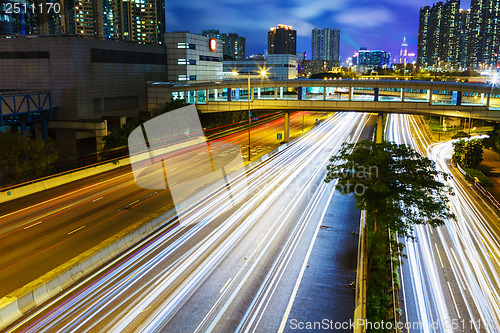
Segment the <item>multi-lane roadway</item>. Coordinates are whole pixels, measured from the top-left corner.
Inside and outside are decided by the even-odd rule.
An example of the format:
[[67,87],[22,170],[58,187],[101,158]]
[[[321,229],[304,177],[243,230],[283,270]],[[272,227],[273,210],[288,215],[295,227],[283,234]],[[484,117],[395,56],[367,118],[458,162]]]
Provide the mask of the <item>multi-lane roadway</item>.
[[400,271],[404,313],[404,324],[411,328],[402,331],[415,332],[500,332],[500,283],[499,244],[500,234],[498,214],[478,196],[451,165],[452,141],[432,144],[419,119],[409,115],[389,115],[386,131],[388,140],[409,145],[435,161],[438,169],[454,176],[447,181],[457,195],[450,197],[450,209],[457,217],[456,221],[450,220],[443,226],[435,229],[425,226],[419,226],[414,229],[417,242],[406,241],[405,256]]
[[[135,183],[130,166],[67,184],[13,201],[0,204],[0,252],[0,298],[23,286],[129,227],[134,224],[145,222],[173,207],[169,191],[140,189]],[[283,118],[274,117],[265,121],[256,121],[256,125],[252,129],[252,151],[253,159],[280,145],[276,137],[276,132],[283,130]],[[324,119],[329,114],[304,113],[298,112],[291,115],[291,133],[294,137],[302,133],[304,119],[305,130],[313,127],[317,118]],[[244,125],[239,129],[226,130],[224,136],[216,138],[242,146],[243,155],[247,152],[248,135]]]
[[[335,198],[332,184],[323,183],[327,158],[335,153],[343,142],[355,142],[362,134],[367,116],[354,113],[342,113],[334,116],[306,134],[280,153],[253,167],[232,186],[234,190],[232,200],[217,200],[222,193],[216,192],[205,201],[193,207],[182,226],[161,232],[132,248],[115,260],[41,307],[34,310],[12,329],[34,332],[71,331],[108,331],[113,332],[136,331],[191,332],[211,331],[216,332],[234,331],[251,332],[290,331],[289,315],[298,311],[293,307],[305,271],[308,267],[316,238],[324,229],[342,226],[342,216],[337,217],[339,225],[332,221],[325,223],[325,215]],[[343,287],[349,289],[346,280]]]

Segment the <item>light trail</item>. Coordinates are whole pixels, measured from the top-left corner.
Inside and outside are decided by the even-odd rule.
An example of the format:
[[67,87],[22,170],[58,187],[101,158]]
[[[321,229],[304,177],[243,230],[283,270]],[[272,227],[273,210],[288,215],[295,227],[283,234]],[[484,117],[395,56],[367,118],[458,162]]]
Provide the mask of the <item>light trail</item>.
[[[456,195],[450,197],[450,209],[457,216],[457,221],[446,221],[445,225],[432,232],[429,227],[419,226],[415,228],[416,243],[406,242],[408,261],[411,277],[411,287],[416,300],[414,305],[419,319],[431,323],[437,319],[441,325],[436,329],[428,326],[416,331],[429,332],[500,332],[500,280],[499,276],[500,270],[499,252],[500,247],[499,216],[472,191],[469,186],[451,166],[450,161],[453,151],[452,141],[431,144],[426,135],[413,116],[404,115],[390,115],[387,127],[388,140],[409,145],[434,161],[438,170],[454,175],[446,183],[453,188]],[[437,242],[432,247],[433,237],[437,237]],[[433,316],[433,309],[437,309],[437,316]],[[442,245],[443,253],[438,248],[438,244]]]
[[[0,296],[8,294],[43,275],[109,238],[144,218],[142,212],[166,210],[173,207],[170,192],[143,189],[136,186],[130,168],[125,167],[102,174],[23,198],[11,203],[0,204],[0,249],[4,255],[0,258],[0,277],[9,282],[0,285]],[[262,154],[273,146],[277,146],[276,132],[282,129],[284,120],[277,115],[257,120],[252,126],[252,150],[257,154]],[[214,141],[221,140],[245,146],[248,138],[247,130],[243,127],[225,131]],[[296,112],[291,115],[291,134],[296,135],[301,132],[302,112]],[[325,114],[309,112],[305,116],[306,129],[312,128],[315,118],[323,119]],[[189,178],[193,176],[183,164],[177,171]],[[68,235],[67,233],[84,224],[86,228],[77,233]],[[42,219],[43,223],[29,228]],[[225,156],[218,159],[224,161]]]
[[[252,242],[254,247],[235,275],[225,279],[217,289],[215,301],[207,309],[207,329],[212,329],[250,276],[285,223],[292,221],[291,213],[297,201],[324,190],[324,185],[316,189],[312,180],[325,170],[326,159],[321,156],[330,156],[338,150],[341,143],[348,140],[352,132],[359,133],[364,124],[365,115],[353,113],[342,113],[334,116],[303,136],[286,149],[250,170],[246,178],[234,182],[233,200],[229,201],[223,190],[215,193],[208,199],[198,204],[187,213],[182,226],[155,236],[136,246],[92,275],[62,293],[47,304],[34,310],[15,327],[11,329],[26,332],[44,332],[63,331],[67,332],[96,331],[122,332],[133,331],[157,331],[163,328],[200,286],[232,251],[236,245],[258,226],[266,231],[258,243]],[[265,216],[281,212],[270,224],[262,225]],[[276,206],[276,201],[285,196],[290,198],[284,207]],[[305,215],[301,225],[312,222]],[[203,318],[192,318],[203,325]],[[311,205],[317,205],[317,200],[311,200]],[[290,186],[295,182],[302,185]],[[227,286],[221,287],[227,280]]]

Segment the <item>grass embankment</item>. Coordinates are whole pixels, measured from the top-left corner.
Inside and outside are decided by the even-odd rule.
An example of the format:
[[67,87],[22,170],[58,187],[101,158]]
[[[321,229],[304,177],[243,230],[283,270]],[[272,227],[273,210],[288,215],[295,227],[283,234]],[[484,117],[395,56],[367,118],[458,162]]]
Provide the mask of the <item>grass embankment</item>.
[[[375,242],[373,259],[369,277],[369,282],[367,292],[367,322],[376,323],[394,321],[393,296],[394,291],[396,302],[398,301],[399,279],[398,269],[399,267],[398,251],[391,251],[391,245],[394,248],[395,238],[391,235],[393,240],[392,245],[389,239],[387,232],[380,232],[376,233],[369,233],[368,238],[368,248],[370,248],[372,243]],[[386,329],[376,329],[368,327],[367,332],[386,332]],[[398,314],[400,313],[399,307],[396,305]],[[394,279],[394,290],[391,285]]]

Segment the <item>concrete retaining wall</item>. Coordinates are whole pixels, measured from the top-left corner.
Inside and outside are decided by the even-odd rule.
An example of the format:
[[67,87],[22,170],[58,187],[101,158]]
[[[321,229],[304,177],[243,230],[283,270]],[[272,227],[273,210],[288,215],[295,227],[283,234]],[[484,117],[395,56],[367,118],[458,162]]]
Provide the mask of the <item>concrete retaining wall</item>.
[[24,185],[0,191],[0,203],[9,201],[62,185],[67,183],[113,170],[130,164],[130,160],[129,157],[112,161],[91,167],[84,168],[79,170],[66,173],[60,175],[56,175],[52,177],[48,177],[38,181]]

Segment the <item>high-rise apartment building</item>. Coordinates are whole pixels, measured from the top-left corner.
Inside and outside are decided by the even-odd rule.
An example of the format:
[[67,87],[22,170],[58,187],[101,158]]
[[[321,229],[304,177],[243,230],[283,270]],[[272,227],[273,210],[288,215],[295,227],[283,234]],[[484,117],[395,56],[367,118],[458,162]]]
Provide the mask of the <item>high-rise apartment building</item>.
[[430,35],[431,35],[430,28],[430,6],[426,6],[420,9],[419,22],[418,44],[417,57],[417,62],[420,67],[427,67],[430,62],[429,51],[431,46],[430,43],[431,40]]
[[470,15],[470,10],[465,10],[461,9],[459,13],[458,32],[457,57],[457,63],[460,68],[466,68],[468,65],[469,43],[468,39],[469,37]]
[[443,7],[443,12],[441,33],[439,60],[453,67],[457,67],[459,28],[458,30],[459,22],[460,0],[448,0]]
[[[31,34],[38,32],[37,25],[37,17],[31,10],[27,10],[25,14],[24,8],[29,8],[35,1],[25,0],[19,0],[17,1],[9,0],[0,1],[0,35]],[[19,8],[22,8],[23,10],[16,13],[13,8],[14,3],[19,4]]]
[[339,54],[340,40],[340,32],[338,29],[324,28],[320,30],[319,28],[314,28],[312,31],[312,60],[316,60],[331,61],[339,62],[340,60]]
[[230,33],[228,34],[224,33],[220,33],[219,30],[203,30],[202,35],[207,37],[219,39],[223,41],[223,48],[224,60],[241,60],[245,59],[245,41],[246,43],[245,37],[240,36],[235,33]]
[[449,0],[446,2],[437,2],[431,7],[427,6],[420,9],[419,28],[418,55],[418,63],[420,67],[437,66],[443,66],[458,67],[458,53],[457,49],[458,45],[459,27],[459,8],[460,4],[459,0]]
[[418,57],[418,63],[420,67],[436,66],[441,67],[447,66],[457,68],[479,68],[496,67],[498,63],[498,55],[500,48],[500,0],[471,0],[471,10],[459,10],[459,0],[449,0],[445,3],[439,1],[431,7],[427,6],[420,9]]
[[500,0],[471,0],[470,21],[469,44],[469,65],[473,67],[479,67],[482,65],[497,65],[496,55],[499,51],[499,36],[500,30],[498,26],[500,15]]
[[165,30],[165,4],[164,0],[144,0],[132,1],[112,0],[113,22],[113,39],[136,41],[141,43],[156,44],[161,43],[164,37],[163,34]]
[[[165,31],[165,0],[137,0],[133,1],[113,0],[21,0],[28,8],[33,4],[37,9],[40,4],[43,9],[32,14],[4,14],[7,3],[13,1],[6,1],[0,5],[0,35],[55,34],[67,34],[81,36],[135,41],[140,43],[155,44],[163,43],[163,35]],[[52,8],[52,12],[47,10],[50,3],[58,4]]]
[[292,26],[283,25],[279,24],[277,28],[273,26],[268,33],[268,54],[289,54],[296,55],[296,39],[297,31],[292,29]]

